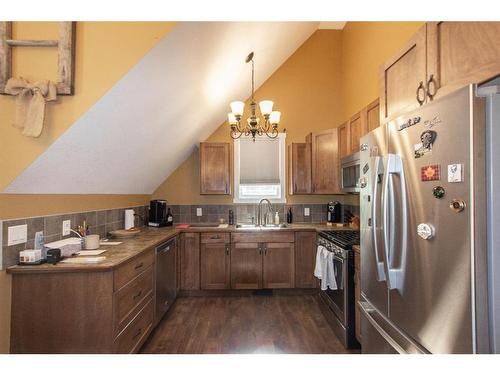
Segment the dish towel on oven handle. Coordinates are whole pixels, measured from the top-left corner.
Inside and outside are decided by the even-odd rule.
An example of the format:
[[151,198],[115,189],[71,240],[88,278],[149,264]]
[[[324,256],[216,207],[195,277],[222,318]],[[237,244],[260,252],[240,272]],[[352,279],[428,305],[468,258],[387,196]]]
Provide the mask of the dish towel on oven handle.
[[314,276],[321,280],[321,290],[327,290],[328,288],[332,290],[337,290],[337,283],[336,283],[334,266],[333,257],[333,253],[329,252],[325,247],[320,245],[317,250],[315,270],[314,271]]

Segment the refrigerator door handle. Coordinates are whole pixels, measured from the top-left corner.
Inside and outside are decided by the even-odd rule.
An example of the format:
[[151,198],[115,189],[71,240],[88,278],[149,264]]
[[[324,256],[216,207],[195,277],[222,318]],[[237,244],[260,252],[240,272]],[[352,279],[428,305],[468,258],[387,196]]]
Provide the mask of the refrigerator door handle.
[[[402,158],[398,155],[394,154],[389,154],[387,158],[386,167],[386,172],[384,176],[383,191],[383,205],[382,209],[383,215],[384,249],[387,284],[390,290],[397,289],[402,290],[405,276],[407,251],[408,223],[408,210],[406,186],[405,176]],[[394,208],[395,204],[394,191],[392,181],[392,175],[399,175],[401,196],[402,224],[397,228],[401,228],[401,236],[400,250],[401,254],[399,267],[395,268],[392,267],[393,261],[395,254],[395,234],[396,226],[394,220]],[[391,211],[389,216],[389,208]]]
[[374,186],[373,189],[373,199],[371,217],[372,215],[372,225],[371,229],[373,248],[375,257],[376,265],[377,277],[377,281],[385,281],[386,279],[385,268],[384,261],[380,261],[379,256],[378,240],[377,227],[378,226],[377,213],[378,207],[380,202],[378,202],[378,192],[379,186],[378,180],[379,176],[384,174],[383,167],[383,158],[378,156],[372,159],[373,181]]

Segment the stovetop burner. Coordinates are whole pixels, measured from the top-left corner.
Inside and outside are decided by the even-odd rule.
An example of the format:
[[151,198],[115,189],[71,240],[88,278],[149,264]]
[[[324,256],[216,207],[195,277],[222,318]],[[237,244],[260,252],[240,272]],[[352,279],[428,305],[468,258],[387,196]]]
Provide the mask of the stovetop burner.
[[318,234],[324,238],[330,241],[346,250],[350,250],[353,245],[360,245],[360,236],[359,231],[352,230],[332,231],[322,231]]

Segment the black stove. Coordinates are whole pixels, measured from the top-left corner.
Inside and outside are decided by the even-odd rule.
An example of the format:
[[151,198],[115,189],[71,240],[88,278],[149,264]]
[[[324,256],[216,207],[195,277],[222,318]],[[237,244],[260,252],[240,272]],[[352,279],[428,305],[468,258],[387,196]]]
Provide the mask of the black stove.
[[351,250],[353,245],[360,245],[360,236],[359,231],[352,230],[348,230],[336,231],[330,230],[332,231],[320,231],[319,235],[345,250]]

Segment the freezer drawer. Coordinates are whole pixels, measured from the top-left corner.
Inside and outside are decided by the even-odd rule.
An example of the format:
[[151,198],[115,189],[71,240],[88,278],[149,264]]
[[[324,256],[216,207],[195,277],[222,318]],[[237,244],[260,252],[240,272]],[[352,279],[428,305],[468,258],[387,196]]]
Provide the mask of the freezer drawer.
[[421,347],[400,331],[394,326],[367,302],[361,301],[359,303],[362,312],[361,321],[361,327],[363,340],[362,349],[362,354],[424,354],[428,353],[425,349]]

